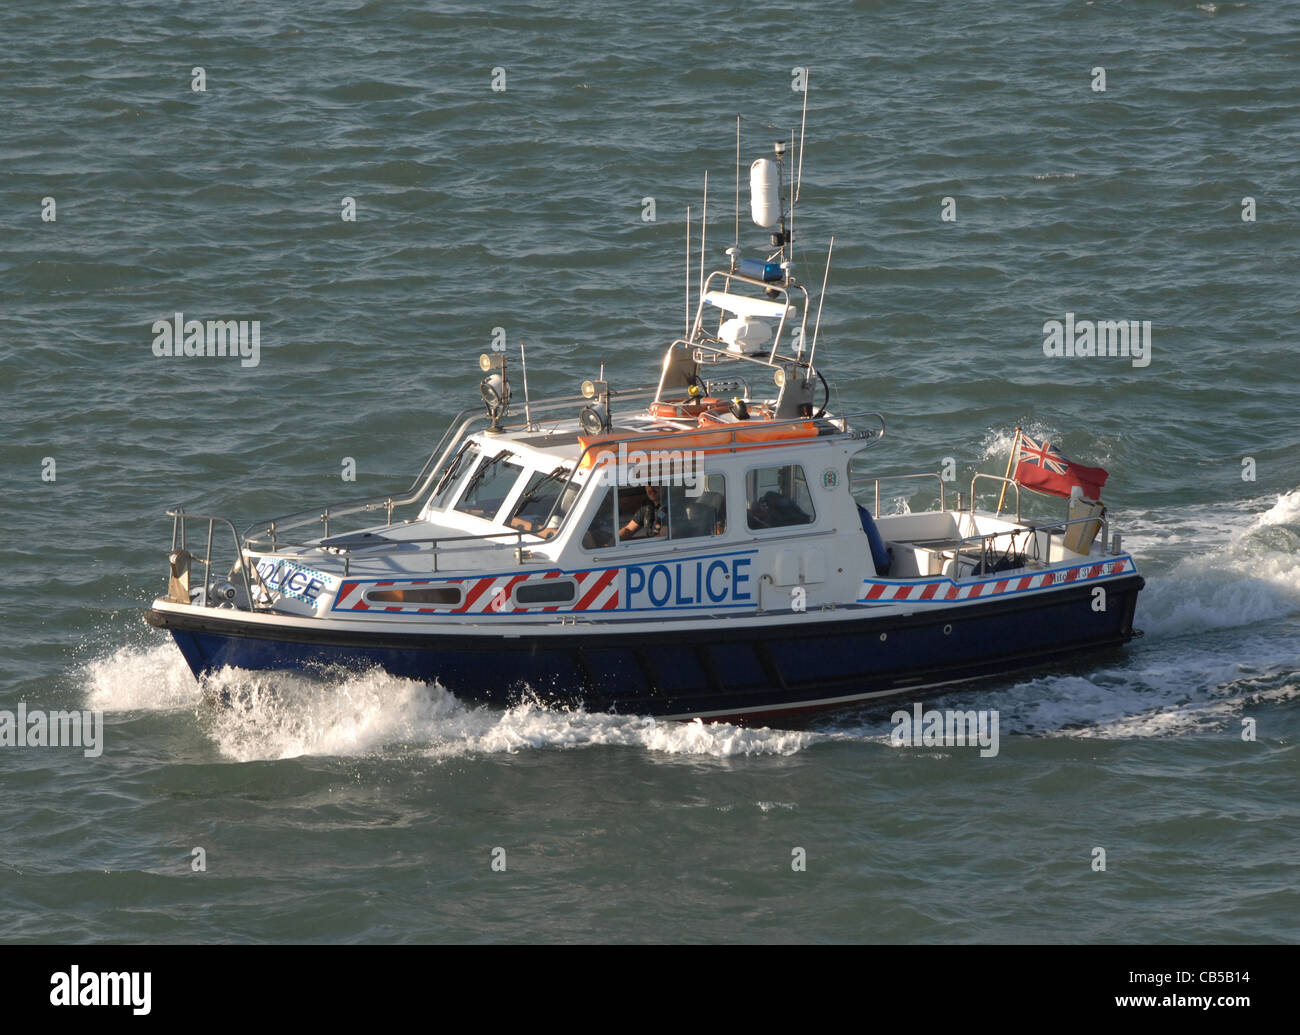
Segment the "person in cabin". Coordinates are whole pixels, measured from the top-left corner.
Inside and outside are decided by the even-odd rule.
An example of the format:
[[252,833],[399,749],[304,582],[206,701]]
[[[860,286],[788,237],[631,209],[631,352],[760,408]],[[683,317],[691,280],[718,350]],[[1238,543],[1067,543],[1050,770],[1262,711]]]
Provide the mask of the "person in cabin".
[[783,527],[808,523],[813,519],[792,500],[781,492],[769,491],[751,503],[749,510],[749,526],[754,529]]
[[667,516],[663,501],[662,489],[659,485],[650,484],[645,486],[646,499],[631,518],[619,531],[620,539],[636,538],[648,538],[664,536],[667,532]]

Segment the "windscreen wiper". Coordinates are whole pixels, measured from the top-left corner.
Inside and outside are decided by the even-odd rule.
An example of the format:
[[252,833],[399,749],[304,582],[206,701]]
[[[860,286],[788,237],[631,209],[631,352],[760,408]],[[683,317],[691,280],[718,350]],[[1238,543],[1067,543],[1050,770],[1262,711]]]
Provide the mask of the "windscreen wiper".
[[534,501],[540,493],[542,488],[549,482],[554,481],[568,474],[568,467],[560,466],[538,481],[536,485],[521,496],[520,504]]
[[433,491],[432,497],[436,498],[450,482],[459,476],[468,452],[476,446],[473,442],[466,442],[444,471]]

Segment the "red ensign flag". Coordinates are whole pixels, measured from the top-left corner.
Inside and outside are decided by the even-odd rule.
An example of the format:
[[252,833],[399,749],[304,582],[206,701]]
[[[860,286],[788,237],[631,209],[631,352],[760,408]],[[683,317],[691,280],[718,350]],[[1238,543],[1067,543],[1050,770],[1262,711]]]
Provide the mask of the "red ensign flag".
[[1078,485],[1084,497],[1095,501],[1100,499],[1101,491],[1108,477],[1108,471],[1098,467],[1088,467],[1069,461],[1047,441],[1040,445],[1021,431],[1016,458],[1014,480],[1026,488],[1061,497],[1069,497],[1074,486]]

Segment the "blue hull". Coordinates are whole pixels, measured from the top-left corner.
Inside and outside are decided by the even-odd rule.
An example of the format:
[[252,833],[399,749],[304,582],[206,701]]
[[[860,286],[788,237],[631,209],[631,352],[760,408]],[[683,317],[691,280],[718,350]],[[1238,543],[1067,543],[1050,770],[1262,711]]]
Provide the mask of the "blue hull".
[[745,629],[722,618],[714,629],[674,629],[671,621],[649,634],[574,631],[561,637],[476,637],[449,631],[400,634],[267,630],[251,623],[150,611],[149,623],[170,630],[195,675],[228,666],[254,670],[312,670],[334,665],[357,671],[378,667],[394,675],[442,685],[465,701],[507,706],[529,690],[549,704],[584,705],[591,710],[663,716],[778,714],[828,706],[828,700],[906,692],[926,686],[1009,672],[1073,654],[1083,656],[1131,641],[1134,607],[1144,580],[1135,576],[1107,583],[1108,610],[1094,612],[1090,588],[1063,589],[1025,599],[882,617],[858,609],[836,622],[802,624],[795,614],[782,626]]

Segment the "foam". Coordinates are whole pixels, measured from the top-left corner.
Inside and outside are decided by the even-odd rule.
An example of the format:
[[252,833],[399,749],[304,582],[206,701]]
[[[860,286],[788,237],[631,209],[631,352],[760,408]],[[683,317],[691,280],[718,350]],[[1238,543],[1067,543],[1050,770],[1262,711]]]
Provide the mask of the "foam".
[[1258,515],[1255,522],[1255,527],[1265,527],[1277,525],[1300,525],[1300,488],[1279,496],[1274,504],[1269,509]]
[[[1262,511],[1267,499],[1203,509],[1203,524],[1207,530],[1218,529],[1217,546],[1197,545],[1191,539],[1169,544],[1171,568],[1166,574],[1149,576],[1147,588],[1139,599],[1137,624],[1149,634],[1161,637],[1181,635],[1215,629],[1239,627],[1274,620],[1300,611],[1300,490],[1280,495]],[[1142,567],[1146,555],[1158,562],[1163,545],[1149,533],[1139,542],[1128,540]]]
[[169,641],[144,647],[132,645],[120,647],[105,656],[93,659],[82,666],[77,676],[86,688],[86,708],[107,712],[146,711],[164,711],[193,708],[201,698],[201,688],[194,679],[179,650]]
[[239,760],[315,755],[356,755],[394,748],[439,760],[550,749],[573,749],[600,745],[633,748],[659,754],[722,758],[759,755],[790,755],[816,741],[814,734],[716,724],[664,722],[652,718],[595,713],[580,709],[553,709],[531,700],[506,709],[466,705],[444,689],[375,672],[312,683],[298,676],[223,672],[219,677],[223,684],[237,686],[234,705],[216,714],[211,731],[222,753]]
[[196,682],[173,645],[163,644],[147,648],[123,647],[83,667],[88,707],[109,712],[194,710],[205,733],[223,756],[239,762],[305,756],[352,756],[414,754],[439,759],[604,745],[630,748],[661,755],[721,758],[794,754],[821,739],[817,734],[719,724],[688,723],[548,707],[531,700],[507,709],[467,705],[441,687],[395,677],[377,669],[361,674],[337,672],[314,676],[285,672],[252,672],[227,668]]

